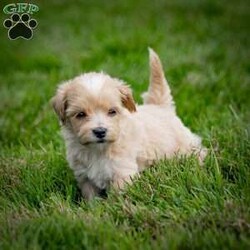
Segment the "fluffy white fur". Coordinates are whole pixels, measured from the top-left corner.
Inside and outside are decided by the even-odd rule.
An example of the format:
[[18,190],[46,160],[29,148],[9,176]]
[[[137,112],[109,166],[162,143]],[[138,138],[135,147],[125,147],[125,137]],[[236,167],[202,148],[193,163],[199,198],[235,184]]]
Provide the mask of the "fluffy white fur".
[[[155,52],[150,49],[150,85],[147,93],[143,94],[144,105],[135,105],[130,88],[120,80],[111,77],[103,73],[87,73],[73,79],[59,86],[57,93],[52,102],[55,110],[61,121],[63,134],[66,144],[68,162],[74,173],[84,197],[90,199],[111,185],[117,188],[123,188],[124,183],[130,183],[132,177],[147,167],[152,165],[155,161],[164,158],[170,158],[176,155],[186,155],[195,154],[201,163],[206,154],[206,149],[202,147],[201,139],[189,130],[176,115],[174,104],[169,86],[165,78],[160,60]],[[100,139],[95,136],[93,129],[102,127],[107,130],[105,137]]]

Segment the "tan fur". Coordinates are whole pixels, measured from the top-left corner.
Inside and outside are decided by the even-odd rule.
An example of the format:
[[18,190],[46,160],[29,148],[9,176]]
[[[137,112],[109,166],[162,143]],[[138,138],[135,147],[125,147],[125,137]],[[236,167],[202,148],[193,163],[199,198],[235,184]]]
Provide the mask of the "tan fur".
[[137,111],[136,110],[135,102],[134,102],[131,89],[128,86],[124,85],[120,85],[122,86],[118,86],[120,87],[118,88],[121,94],[121,99],[123,104],[129,111],[133,112]]
[[[52,100],[53,106],[62,123],[62,130],[67,150],[67,158],[77,180],[83,196],[87,199],[91,199],[96,194],[112,185],[117,188],[123,188],[125,183],[131,183],[131,178],[145,168],[151,166],[157,159],[170,158],[176,155],[185,155],[196,154],[201,163],[207,152],[202,146],[200,137],[192,133],[181,121],[176,114],[170,89],[164,75],[159,57],[154,51],[150,50],[150,67],[151,73],[149,90],[144,96],[144,104],[135,106],[131,89],[121,81],[102,73],[87,73],[73,79],[59,86],[56,96]],[[94,135],[93,130],[100,127],[107,129],[106,136],[102,142]],[[84,118],[78,118],[81,111],[85,114]]]

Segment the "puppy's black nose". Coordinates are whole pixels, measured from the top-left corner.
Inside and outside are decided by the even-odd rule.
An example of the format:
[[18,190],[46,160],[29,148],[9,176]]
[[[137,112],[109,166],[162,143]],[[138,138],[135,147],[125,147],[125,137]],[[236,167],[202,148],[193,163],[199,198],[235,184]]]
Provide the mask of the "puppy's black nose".
[[98,127],[92,130],[92,131],[95,136],[100,139],[104,138],[106,135],[107,129],[103,127]]

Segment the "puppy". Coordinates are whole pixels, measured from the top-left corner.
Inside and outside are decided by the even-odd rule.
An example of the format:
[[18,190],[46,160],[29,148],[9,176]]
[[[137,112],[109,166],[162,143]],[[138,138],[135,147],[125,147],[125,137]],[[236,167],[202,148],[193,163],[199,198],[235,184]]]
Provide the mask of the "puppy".
[[144,105],[135,105],[131,90],[123,81],[109,76],[103,73],[86,73],[61,84],[52,100],[53,107],[61,122],[62,133],[66,143],[67,159],[84,197],[88,200],[101,193],[111,185],[119,189],[123,188],[125,183],[130,183],[133,177],[144,169],[152,165],[156,160],[170,158],[176,155],[188,155],[195,154],[201,163],[206,155],[206,149],[202,146],[200,137],[192,133],[181,121],[176,114],[173,100],[169,86],[165,78],[160,59],[153,50],[149,48],[150,60],[150,84],[147,93],[143,93]]

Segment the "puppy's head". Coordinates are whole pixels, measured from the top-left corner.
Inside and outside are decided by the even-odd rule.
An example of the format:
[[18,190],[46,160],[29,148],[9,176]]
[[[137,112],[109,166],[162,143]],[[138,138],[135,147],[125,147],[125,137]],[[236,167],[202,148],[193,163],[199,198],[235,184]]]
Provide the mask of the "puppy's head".
[[136,109],[130,88],[122,83],[120,80],[112,78],[102,73],[88,73],[75,78],[72,80],[60,85],[55,96],[52,99],[52,105],[60,120],[62,125],[75,135],[75,136],[82,145],[105,143],[110,143],[116,141],[120,132],[120,122],[125,117],[128,112],[135,112]]

